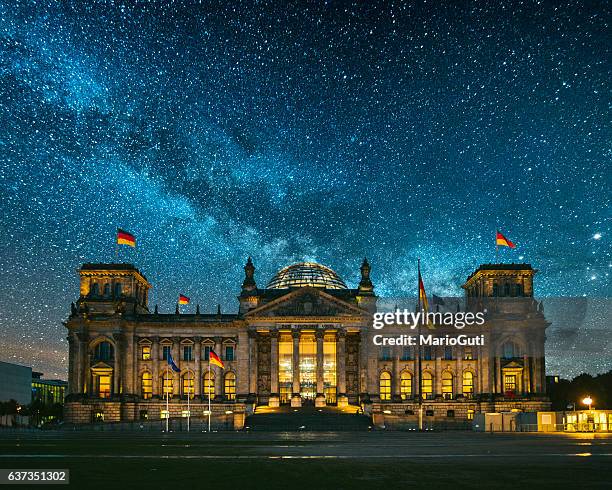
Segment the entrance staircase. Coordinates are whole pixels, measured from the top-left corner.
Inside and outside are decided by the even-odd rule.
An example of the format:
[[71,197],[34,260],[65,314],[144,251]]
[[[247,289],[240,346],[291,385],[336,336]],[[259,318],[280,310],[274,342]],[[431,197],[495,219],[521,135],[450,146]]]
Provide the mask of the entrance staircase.
[[245,424],[245,430],[275,432],[294,431],[368,431],[371,426],[371,418],[360,413],[358,406],[351,406],[343,408],[331,407],[316,408],[312,406],[305,406],[298,408],[294,408],[287,406],[282,406],[278,408],[272,408],[265,406],[260,406],[255,409],[255,413],[247,418]]

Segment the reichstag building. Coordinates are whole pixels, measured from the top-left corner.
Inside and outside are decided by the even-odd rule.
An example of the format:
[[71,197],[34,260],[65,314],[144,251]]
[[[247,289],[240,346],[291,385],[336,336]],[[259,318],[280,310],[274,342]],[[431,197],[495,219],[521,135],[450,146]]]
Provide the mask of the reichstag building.
[[[197,308],[194,314],[159,313],[157,306],[150,308],[148,296],[151,285],[145,276],[131,264],[84,264],[80,269],[80,294],[66,323],[69,345],[69,384],[65,407],[65,421],[75,423],[152,420],[185,416],[187,396],[191,416],[203,416],[210,402],[214,417],[232,413],[234,427],[241,428],[247,415],[260,406],[317,406],[358,407],[369,415],[399,420],[412,418],[420,406],[432,420],[449,419],[469,420],[477,411],[546,410],[544,342],[547,324],[541,306],[533,299],[533,278],[537,271],[528,264],[484,264],[466,279],[461,309],[486,312],[485,324],[470,332],[485,336],[485,346],[375,346],[374,335],[405,335],[405,326],[391,325],[382,330],[372,329],[372,316],[377,310],[378,299],[370,277],[370,265],[366,259],[361,264],[357,289],[351,289],[332,269],[316,263],[298,263],[279,270],[262,289],[256,282],[255,267],[250,257],[244,268],[244,277],[235,313],[203,313]],[[224,370],[214,365],[209,370],[208,356],[211,349],[223,360]],[[436,328],[434,335],[458,334],[453,325]],[[171,355],[181,372],[168,369],[167,356]],[[436,304],[437,312],[460,306]]]

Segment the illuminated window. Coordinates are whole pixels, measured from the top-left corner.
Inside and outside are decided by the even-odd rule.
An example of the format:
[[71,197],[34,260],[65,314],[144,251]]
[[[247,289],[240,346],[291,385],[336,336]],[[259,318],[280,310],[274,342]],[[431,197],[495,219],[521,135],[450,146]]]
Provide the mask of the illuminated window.
[[142,398],[147,399],[151,399],[153,391],[152,387],[153,377],[150,372],[147,371],[142,374],[141,380],[142,394]]
[[380,401],[389,401],[391,398],[391,376],[389,372],[383,371],[380,376],[379,390],[380,396]]
[[94,351],[94,356],[96,360],[108,361],[114,359],[114,350],[112,344],[109,342],[104,341],[97,344]]
[[401,373],[400,395],[403,400],[408,399],[412,397],[412,376],[410,372],[405,371]]
[[442,394],[444,399],[452,399],[453,395],[453,377],[451,373],[446,370],[442,375]]
[[97,376],[97,393],[100,398],[109,398],[111,394],[111,374],[102,374]]
[[279,335],[278,348],[278,362],[279,366],[278,370],[279,392],[280,403],[284,404],[288,404],[290,401],[292,393],[292,366],[293,344],[291,333],[283,332]]
[[143,345],[141,348],[141,356],[142,360],[150,360],[151,358],[151,346],[149,345]]
[[169,411],[165,410],[161,410],[160,414],[161,418],[161,419],[165,419],[169,418]]
[[433,398],[433,379],[432,374],[428,372],[424,372],[422,375],[422,399],[429,399]]
[[211,399],[215,397],[215,393],[214,374],[206,372],[203,378],[203,395],[207,398],[211,398]]
[[464,354],[464,360],[472,360],[474,359],[473,355],[473,351],[471,347],[465,347]]
[[464,396],[469,397],[473,396],[474,390],[474,377],[473,373],[469,371],[465,371],[463,374],[463,386],[462,391]]
[[186,345],[184,346],[183,347],[183,360],[188,361],[192,361],[193,359],[192,352],[193,350],[191,345]]
[[504,391],[506,392],[510,392],[514,393],[516,390],[517,386],[517,382],[516,375],[512,375],[506,374],[504,377]]
[[234,361],[234,346],[226,346],[225,349],[225,360],[230,361]]
[[236,377],[233,372],[229,372],[225,374],[224,383],[224,393],[227,400],[235,400],[236,396]]
[[324,388],[324,393],[327,404],[333,404],[337,403],[337,379],[336,364],[337,360],[336,343],[336,339],[334,334],[324,336],[323,349],[323,366]]
[[182,380],[181,392],[183,396],[193,398],[195,392],[194,387],[195,383],[194,382],[195,379],[194,374],[190,371],[189,371],[183,375]]
[[472,409],[468,409],[467,412],[467,420],[473,420],[474,418],[474,410]]
[[161,377],[162,391],[162,395],[165,396],[170,396],[171,398],[173,391],[173,375],[169,372],[164,372],[162,376]]

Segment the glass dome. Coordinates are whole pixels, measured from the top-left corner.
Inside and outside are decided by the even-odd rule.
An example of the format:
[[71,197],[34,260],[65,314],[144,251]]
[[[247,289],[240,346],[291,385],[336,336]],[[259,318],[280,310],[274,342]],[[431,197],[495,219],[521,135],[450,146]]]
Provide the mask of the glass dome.
[[308,262],[303,262],[288,266],[277,272],[267,285],[267,289],[279,289],[296,288],[308,286],[329,289],[348,289],[346,285],[338,275],[331,269],[318,263]]

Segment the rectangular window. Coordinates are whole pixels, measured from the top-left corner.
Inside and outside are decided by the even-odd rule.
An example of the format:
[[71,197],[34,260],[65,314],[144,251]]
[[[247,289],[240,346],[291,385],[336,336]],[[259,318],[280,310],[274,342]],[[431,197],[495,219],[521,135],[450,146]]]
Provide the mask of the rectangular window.
[[426,360],[432,360],[432,355],[433,357],[432,351],[432,347],[430,346],[425,346],[423,350],[423,359]]
[[445,346],[444,351],[444,360],[452,360],[453,358],[453,351],[451,346]]
[[447,417],[452,418],[456,417],[455,416],[455,411],[453,410],[447,410]]
[[426,410],[425,413],[426,417],[427,416],[433,417],[434,415],[434,410]]
[[188,345],[190,346],[185,345],[187,346],[183,346],[183,360],[186,361],[191,361],[193,360],[192,353],[192,346]]
[[225,360],[230,361],[234,361],[234,347],[232,346],[226,346],[225,349]]
[[402,350],[402,354],[401,359],[403,361],[407,361],[411,360],[411,348],[407,346],[404,346]]
[[516,375],[505,375],[504,378],[504,388],[505,392],[513,392],[513,394],[516,390]]
[[145,421],[143,420],[148,420],[148,411],[146,410],[140,410],[140,412],[139,419]]
[[474,359],[473,355],[473,351],[471,347],[465,347],[464,352],[464,360],[472,360]]
[[169,345],[165,345],[163,346],[162,347],[162,359],[167,361],[171,353],[171,346]]
[[165,410],[161,410],[160,416],[161,414],[161,419],[165,419],[169,418],[169,411]]
[[141,359],[144,360],[150,360],[151,358],[151,346],[149,345],[143,345],[141,349]]
[[209,359],[209,355],[213,348],[211,345],[205,345],[202,350],[202,359],[208,361]]
[[100,398],[109,398],[111,393],[111,375],[99,375],[98,378],[98,394]]
[[472,409],[468,409],[467,412],[467,420],[473,420],[474,418],[474,410]]
[[383,346],[381,352],[381,360],[387,360],[385,361],[391,360],[391,348],[388,346]]

